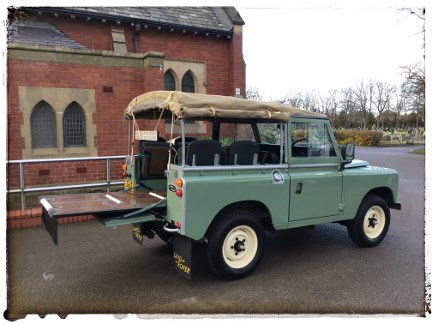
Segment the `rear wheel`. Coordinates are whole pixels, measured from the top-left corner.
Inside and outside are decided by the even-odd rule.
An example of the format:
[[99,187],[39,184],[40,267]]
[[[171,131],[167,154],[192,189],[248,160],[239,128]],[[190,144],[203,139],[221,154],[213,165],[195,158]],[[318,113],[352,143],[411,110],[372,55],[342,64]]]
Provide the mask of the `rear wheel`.
[[379,196],[375,195],[367,195],[364,199],[358,210],[356,217],[347,224],[348,233],[353,242],[362,247],[372,247],[378,245],[383,240],[387,233],[390,223],[390,210],[385,200]]
[[207,235],[208,245],[207,256],[210,267],[215,274],[221,278],[229,280],[242,278],[251,273],[260,261],[263,252],[265,232],[260,222],[249,211],[234,209],[225,212],[216,220],[209,230]]

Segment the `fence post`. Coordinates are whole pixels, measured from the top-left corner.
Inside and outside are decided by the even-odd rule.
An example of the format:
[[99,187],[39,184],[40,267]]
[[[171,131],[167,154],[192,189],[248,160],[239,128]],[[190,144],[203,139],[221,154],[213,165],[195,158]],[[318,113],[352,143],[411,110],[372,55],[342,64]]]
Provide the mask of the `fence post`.
[[26,208],[25,197],[24,186],[25,188],[24,177],[24,165],[21,161],[19,164],[20,174],[20,189],[21,193],[20,194],[21,205],[21,209],[23,212]]
[[110,192],[110,158],[107,158],[106,161],[106,176],[107,188],[107,192]]

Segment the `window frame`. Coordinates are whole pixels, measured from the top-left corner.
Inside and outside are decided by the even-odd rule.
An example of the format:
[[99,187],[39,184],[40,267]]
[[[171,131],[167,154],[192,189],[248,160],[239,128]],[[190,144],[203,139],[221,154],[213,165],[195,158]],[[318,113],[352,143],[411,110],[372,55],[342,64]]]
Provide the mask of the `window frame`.
[[[23,86],[18,86],[19,98],[19,109],[23,115],[23,121],[21,125],[21,135],[24,140],[24,146],[21,153],[23,159],[57,158],[87,156],[98,156],[98,150],[95,144],[97,126],[94,120],[94,115],[96,111],[95,89],[59,88],[33,87]],[[32,148],[31,120],[31,115],[33,108],[41,101],[46,101],[52,108],[56,115],[56,136],[57,147],[53,148]],[[86,119],[86,138],[87,146],[83,147],[63,147],[63,121],[62,116],[67,106],[75,101],[80,105],[85,113]]]
[[[181,90],[182,92],[191,93],[195,93],[196,91],[196,84],[195,79],[191,71],[189,69],[183,76],[181,82]],[[189,77],[188,78],[190,79],[186,80],[191,82],[191,85],[185,85],[185,78]],[[187,91],[186,87],[191,88],[193,87],[193,91]]]
[[[66,107],[63,116],[63,148],[72,148],[87,147],[87,129],[86,131],[87,123],[86,116],[84,110],[81,105],[74,101]],[[69,114],[76,114],[71,116],[69,121],[71,124],[76,121],[76,117],[81,125],[77,125],[81,130],[77,131],[82,133],[82,137],[80,140],[80,144],[69,144],[68,141],[73,139],[68,138],[71,132],[66,127],[76,127],[76,125],[66,125],[67,121],[66,119]],[[75,130],[71,133],[77,133]]]
[[[169,91],[175,91],[177,88],[177,84],[176,79],[174,75],[172,70],[171,69],[167,71],[166,71],[164,75],[164,90]],[[171,76],[169,77],[172,78],[172,82],[171,86],[173,86],[173,90],[172,87],[168,89],[166,79],[167,76]]]
[[[301,167],[310,167],[331,166],[340,165],[341,161],[341,155],[340,150],[335,138],[328,120],[315,119],[307,118],[292,118],[288,124],[288,139],[287,143],[288,159],[290,166]],[[292,137],[293,125],[297,123],[301,123],[309,125],[314,124],[323,125],[327,132],[330,141],[333,146],[335,152],[335,156],[312,156],[300,157],[292,156],[292,147],[293,139]]]
[[[31,112],[30,121],[31,145],[32,149],[54,149],[58,147],[57,134],[57,121],[56,114],[54,110],[50,104],[44,100],[41,100],[34,106]],[[36,141],[42,141],[40,136],[42,132],[43,133],[39,127],[45,126],[49,125],[51,129],[48,130],[50,139],[53,143],[48,145],[36,145]],[[41,121],[35,120],[35,118],[46,119]],[[36,116],[36,114],[41,114],[44,113],[44,116]],[[48,137],[47,134],[43,136]]]

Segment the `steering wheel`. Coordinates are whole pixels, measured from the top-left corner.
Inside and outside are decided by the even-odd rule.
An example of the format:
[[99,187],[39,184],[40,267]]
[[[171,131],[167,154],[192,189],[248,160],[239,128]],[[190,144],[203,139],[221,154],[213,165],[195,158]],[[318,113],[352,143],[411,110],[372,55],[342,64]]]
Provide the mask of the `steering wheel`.
[[308,143],[309,142],[308,139],[304,138],[300,138],[302,139],[297,140],[292,143],[292,146],[294,146],[298,143],[304,141]]
[[[293,156],[300,157],[306,157],[308,154],[308,149],[307,147],[297,146],[296,145],[301,142],[306,142],[306,144],[309,143],[308,139],[304,138],[300,138],[302,139],[297,140],[292,143],[292,152]],[[294,149],[295,147],[295,151]]]

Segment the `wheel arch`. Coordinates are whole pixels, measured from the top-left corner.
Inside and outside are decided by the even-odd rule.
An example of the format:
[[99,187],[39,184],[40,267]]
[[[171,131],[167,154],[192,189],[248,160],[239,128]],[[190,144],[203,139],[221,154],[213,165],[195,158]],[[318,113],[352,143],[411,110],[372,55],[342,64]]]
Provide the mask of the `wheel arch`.
[[208,228],[206,234],[218,218],[222,216],[227,210],[239,209],[249,211],[253,215],[261,222],[264,227],[265,231],[275,231],[274,230],[271,214],[267,206],[263,202],[254,200],[247,200],[245,201],[240,201],[232,203],[222,208],[216,215],[213,219]]
[[376,187],[378,188],[371,189],[364,197],[362,201],[362,202],[365,200],[367,196],[372,195],[376,195],[381,197],[386,202],[390,209],[391,208],[394,206],[395,202],[394,195],[391,189],[387,187]]

